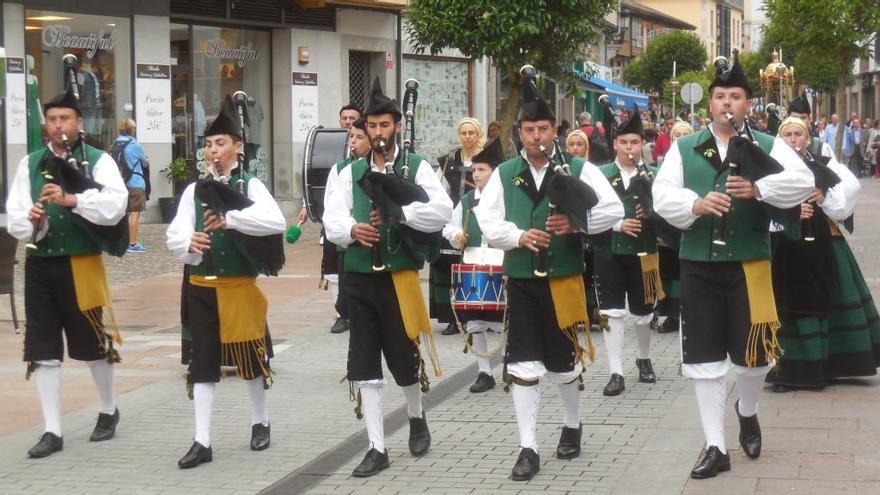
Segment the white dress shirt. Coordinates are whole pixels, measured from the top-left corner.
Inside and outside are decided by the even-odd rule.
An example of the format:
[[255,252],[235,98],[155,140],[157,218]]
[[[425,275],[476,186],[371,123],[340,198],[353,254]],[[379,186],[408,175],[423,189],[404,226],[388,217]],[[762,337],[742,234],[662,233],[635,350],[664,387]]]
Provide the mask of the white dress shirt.
[[833,187],[829,189],[825,196],[825,200],[819,205],[827,216],[833,220],[838,221],[842,221],[852,215],[857,203],[861,185],[859,181],[847,166],[844,165],[832,157],[828,163],[828,167],[840,177],[841,181]]
[[[251,178],[247,185],[247,197],[255,203],[241,210],[228,211],[225,216],[227,230],[235,230],[250,236],[263,236],[282,233],[286,230],[286,222],[280,209],[271,194],[262,182],[256,178]],[[194,191],[195,183],[187,186],[182,195],[176,215],[168,227],[166,233],[166,243],[168,248],[186,264],[199,265],[202,261],[202,255],[197,253],[188,253],[196,223]]]
[[[418,231],[429,233],[440,231],[450,220],[452,212],[452,203],[435,172],[427,161],[421,160],[413,181],[425,191],[429,198],[427,202],[414,202],[402,207],[403,217],[400,222]],[[352,228],[357,222],[353,215],[352,168],[350,164],[339,173],[334,183],[332,193],[325,196],[324,214],[323,219],[326,238],[337,245],[348,246],[354,242],[351,233]],[[373,161],[371,152],[370,163],[372,171],[385,173],[385,168],[377,166]],[[396,161],[399,148],[395,146],[392,163]]]
[[[629,185],[633,177],[637,176],[639,172],[639,168],[638,168],[641,163],[641,160],[632,171],[628,171],[622,167],[618,159],[615,159],[614,163],[618,170],[625,190],[629,189]],[[623,220],[620,220],[614,224],[612,228],[613,232],[620,232],[622,227]]]
[[[507,219],[504,201],[504,191],[499,172],[496,168],[483,191],[479,205],[474,211],[478,219],[483,236],[492,246],[505,250],[511,250],[519,247],[519,241],[524,231]],[[621,201],[607,179],[597,167],[589,162],[585,162],[579,178],[594,189],[600,201],[591,209],[587,211],[589,234],[597,234],[610,228],[624,217],[624,208]],[[528,168],[534,180],[536,189],[540,189],[548,168],[548,162],[536,169],[536,164],[529,162]],[[521,156],[528,161],[524,150]],[[511,184],[507,187],[517,187]]]
[[[115,225],[126,215],[128,193],[116,163],[109,154],[103,152],[96,163],[92,165],[92,174],[94,181],[104,186],[101,190],[94,188],[76,194],[77,205],[71,211],[93,224],[107,226]],[[32,199],[28,156],[25,156],[19,163],[12,183],[9,189],[6,205],[7,211],[7,229],[12,236],[22,241],[29,241],[33,231],[33,225],[28,219],[28,213],[35,203]],[[51,220],[47,218],[37,236],[38,241],[42,239],[48,231]],[[48,146],[51,153],[55,154],[50,142]]]
[[[693,213],[694,202],[701,198],[692,190],[684,187],[682,157],[677,140],[667,153],[663,165],[659,170],[652,188],[654,210],[670,224],[678,229],[688,230],[699,217]],[[813,187],[814,181],[812,174],[798,155],[781,138],[775,138],[770,154],[775,159],[783,166],[784,170],[779,173],[769,175],[755,182],[761,196],[759,200],[780,208],[789,208],[799,205],[808,197]],[[728,147],[715,139],[721,161],[726,158]],[[712,124],[709,128],[714,135]]]
[[[443,227],[442,234],[444,238],[448,240],[454,249],[462,249],[463,245],[455,238],[458,234],[463,232],[463,214],[461,201],[454,208],[450,222]],[[481,199],[481,191],[478,189],[474,189],[474,197],[477,201]],[[488,243],[484,236],[481,236],[481,246],[484,247],[488,246]],[[468,221],[477,221],[475,217]]]

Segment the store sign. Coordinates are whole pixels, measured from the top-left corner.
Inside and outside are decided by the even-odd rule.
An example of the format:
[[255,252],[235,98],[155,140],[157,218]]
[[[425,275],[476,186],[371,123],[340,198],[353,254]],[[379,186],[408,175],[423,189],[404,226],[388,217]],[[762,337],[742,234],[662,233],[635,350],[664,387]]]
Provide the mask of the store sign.
[[209,59],[228,60],[236,62],[241,69],[247,62],[258,60],[261,56],[262,45],[259,43],[248,42],[237,47],[227,47],[225,39],[213,39],[206,42],[205,57]]
[[318,92],[317,73],[292,72],[292,133],[294,142],[305,142],[310,129],[318,125]]
[[102,30],[96,32],[78,33],[71,35],[72,28],[66,25],[56,24],[51,24],[43,27],[42,38],[44,46],[55,48],[65,48],[86,49],[85,56],[92,59],[98,50],[112,51],[115,45],[117,38],[117,30],[106,31]]
[[27,144],[27,112],[25,59],[20,57],[11,57],[6,59],[6,102],[7,106],[6,117],[7,144]]
[[170,65],[164,64],[136,64],[137,126],[137,136],[140,143],[173,143],[172,134],[171,76]]

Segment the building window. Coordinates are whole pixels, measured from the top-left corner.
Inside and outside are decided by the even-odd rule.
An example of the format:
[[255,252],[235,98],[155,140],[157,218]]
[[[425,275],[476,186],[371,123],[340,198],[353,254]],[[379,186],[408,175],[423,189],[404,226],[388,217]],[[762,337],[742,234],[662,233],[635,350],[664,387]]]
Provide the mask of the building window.
[[41,121],[43,117],[41,105],[65,90],[66,78],[62,59],[67,53],[77,56],[75,69],[79,90],[86,142],[101,149],[109,149],[115,141],[118,121],[132,116],[131,95],[131,41],[129,20],[125,18],[86,15],[40,10],[25,10],[26,83],[28,146],[29,153],[44,146]]
[[365,108],[371,84],[371,53],[359,51],[349,51],[349,101],[364,108]]
[[727,57],[730,57],[731,47],[731,12],[728,6],[722,5],[717,14],[717,35],[716,39],[718,46],[719,55]]

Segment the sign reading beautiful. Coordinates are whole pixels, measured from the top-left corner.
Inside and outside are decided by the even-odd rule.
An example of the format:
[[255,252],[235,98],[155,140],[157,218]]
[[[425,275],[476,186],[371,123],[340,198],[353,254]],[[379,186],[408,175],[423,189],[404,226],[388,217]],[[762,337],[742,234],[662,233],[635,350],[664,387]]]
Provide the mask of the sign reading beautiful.
[[209,59],[231,60],[237,62],[238,67],[243,68],[247,61],[254,61],[260,58],[262,47],[260,43],[247,42],[237,47],[227,47],[224,39],[213,39],[206,42],[205,57]]
[[51,24],[44,27],[42,34],[42,39],[43,43],[46,47],[63,48],[71,48],[86,49],[85,55],[89,58],[93,58],[97,50],[112,51],[115,45],[117,38],[117,30],[106,31],[102,30],[96,32],[71,34],[72,30],[70,26],[58,24]]

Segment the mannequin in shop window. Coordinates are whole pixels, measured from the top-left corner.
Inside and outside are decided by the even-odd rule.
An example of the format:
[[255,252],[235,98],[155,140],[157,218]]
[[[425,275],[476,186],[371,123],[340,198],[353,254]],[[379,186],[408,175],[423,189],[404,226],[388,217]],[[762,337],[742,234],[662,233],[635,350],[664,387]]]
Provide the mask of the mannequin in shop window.
[[92,69],[91,62],[85,61],[81,66],[78,76],[80,87],[81,108],[83,112],[84,130],[87,135],[101,135],[101,85],[99,76]]
[[32,55],[26,55],[26,67],[27,71],[26,82],[27,135],[28,152],[31,153],[37,151],[43,147],[42,130],[45,120],[39,96],[39,84],[37,76],[32,74],[35,67],[35,62]]

